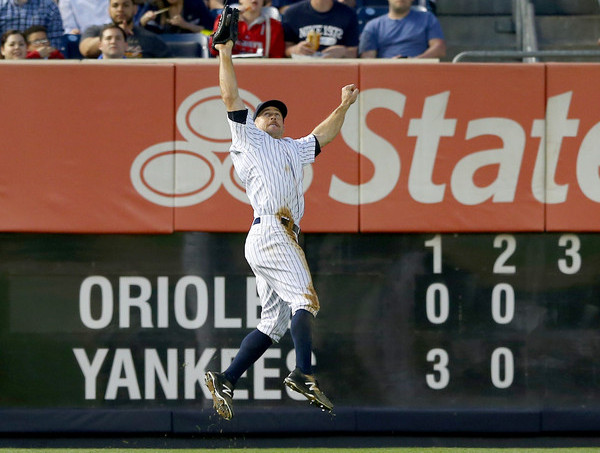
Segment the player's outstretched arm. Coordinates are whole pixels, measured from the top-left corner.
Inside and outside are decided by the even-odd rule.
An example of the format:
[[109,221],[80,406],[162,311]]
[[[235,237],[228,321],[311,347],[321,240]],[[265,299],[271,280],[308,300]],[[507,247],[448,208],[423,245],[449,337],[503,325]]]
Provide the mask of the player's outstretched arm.
[[347,111],[353,103],[357,100],[359,92],[358,88],[353,84],[342,87],[341,103],[328,117],[313,130],[312,133],[317,139],[321,147],[322,147],[331,142],[337,135],[341,129]]
[[233,64],[232,55],[233,41],[227,41],[226,43],[214,45],[219,52],[219,81],[222,99],[228,112],[231,111],[243,110],[245,106],[239,94],[237,80]]

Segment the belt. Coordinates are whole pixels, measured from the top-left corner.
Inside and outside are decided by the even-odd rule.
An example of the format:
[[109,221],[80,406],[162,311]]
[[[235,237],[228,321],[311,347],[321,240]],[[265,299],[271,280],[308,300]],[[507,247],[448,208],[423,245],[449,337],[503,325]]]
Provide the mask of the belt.
[[[288,218],[284,217],[280,217],[280,222],[286,227],[288,227],[291,222],[291,228],[293,232],[297,235],[301,234],[300,233],[300,229],[299,226],[294,223]],[[253,225],[261,223],[261,219],[262,218],[258,217],[256,218],[255,218],[252,224]]]

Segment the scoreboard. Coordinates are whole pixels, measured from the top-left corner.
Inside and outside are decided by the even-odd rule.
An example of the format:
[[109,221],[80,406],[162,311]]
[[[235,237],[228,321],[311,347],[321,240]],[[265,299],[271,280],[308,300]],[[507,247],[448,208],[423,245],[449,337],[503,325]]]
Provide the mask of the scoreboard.
[[[354,268],[353,281],[365,279],[340,301],[335,300],[337,310],[351,300],[356,314],[353,321],[358,362],[365,366],[369,380],[380,384],[381,392],[374,396],[367,385],[358,392],[361,396],[370,395],[385,405],[416,408],[516,408],[537,410],[546,407],[590,408],[599,405],[600,301],[599,295],[600,245],[598,236],[591,234],[497,233],[484,234],[364,235],[354,239],[340,248],[354,257],[349,266]],[[335,295],[333,288],[322,303],[325,307]],[[334,326],[337,315],[331,315]],[[349,376],[357,375],[348,369]]]
[[[331,421],[308,418],[303,426],[308,430],[330,426],[373,422],[373,414],[399,415],[425,411],[431,414],[525,413],[588,414],[587,430],[600,428],[595,414],[600,413],[600,235],[567,233],[519,233],[431,234],[304,234],[301,238],[322,308],[315,323],[313,364],[320,383],[341,415]],[[235,354],[242,338],[256,326],[260,310],[253,276],[243,257],[244,234],[179,233],[170,235],[96,235],[0,234],[0,363],[9,373],[0,373],[1,416],[7,430],[15,416],[11,411],[35,408],[47,410],[132,410],[197,411],[212,415],[211,400],[202,385],[203,370],[224,368]],[[293,343],[287,334],[237,383],[235,412],[302,413],[306,405],[284,389],[282,381],[294,364]],[[267,429],[257,417],[240,417],[247,431]],[[64,385],[56,386],[43,376],[56,376]],[[429,427],[433,432],[448,426],[440,424]],[[189,430],[200,423],[194,414]]]

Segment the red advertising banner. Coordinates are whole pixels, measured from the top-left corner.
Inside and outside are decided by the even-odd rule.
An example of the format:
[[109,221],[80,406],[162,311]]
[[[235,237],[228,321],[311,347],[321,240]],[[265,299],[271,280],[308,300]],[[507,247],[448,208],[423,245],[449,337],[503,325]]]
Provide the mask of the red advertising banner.
[[[357,61],[301,64],[296,61],[252,61],[240,59],[235,62],[242,96],[250,110],[265,99],[278,98],[287,103],[286,136],[300,137],[310,133],[339,103],[341,86],[355,82],[362,91],[359,100],[348,112],[341,133],[305,171],[306,211],[301,226],[305,232],[444,232],[598,230],[600,214],[593,215],[600,197],[597,155],[595,87],[585,85],[600,69],[597,64],[418,64],[388,61]],[[0,197],[0,231],[103,233],[166,233],[177,231],[247,232],[253,213],[228,156],[230,133],[218,86],[218,66],[215,60],[108,63],[32,62],[0,64],[1,108]]]
[[160,232],[167,233],[173,231],[172,210],[150,203],[139,195],[130,181],[130,164],[139,152],[151,144],[174,136],[170,119],[173,115],[173,66],[166,64],[140,65],[84,64],[51,64],[45,62],[34,64],[0,64],[0,122],[3,126],[0,135],[0,211],[2,215],[0,231],[67,232]]
[[545,93],[543,65],[506,64],[502,65],[469,64],[403,65],[389,64],[361,65],[361,225],[361,231],[413,232],[424,231],[542,231],[544,227],[544,205],[533,196],[533,189],[543,190],[543,175],[534,173],[536,162],[544,157],[539,152],[539,138],[530,136],[532,121],[544,118]]
[[589,81],[597,80],[600,75],[600,64],[547,64],[547,88],[548,104],[545,130],[547,162],[546,193],[547,231],[598,231],[600,227],[600,211],[597,206],[600,201],[600,110],[597,103],[600,98],[600,86]]

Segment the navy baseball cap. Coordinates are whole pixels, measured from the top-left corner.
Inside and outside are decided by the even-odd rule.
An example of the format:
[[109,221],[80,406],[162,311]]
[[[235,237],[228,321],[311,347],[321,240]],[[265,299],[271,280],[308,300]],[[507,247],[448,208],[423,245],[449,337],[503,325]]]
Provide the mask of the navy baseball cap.
[[277,108],[281,113],[284,120],[287,115],[287,107],[282,101],[273,99],[260,103],[257,107],[255,111],[253,119],[256,119],[264,109],[271,106]]

